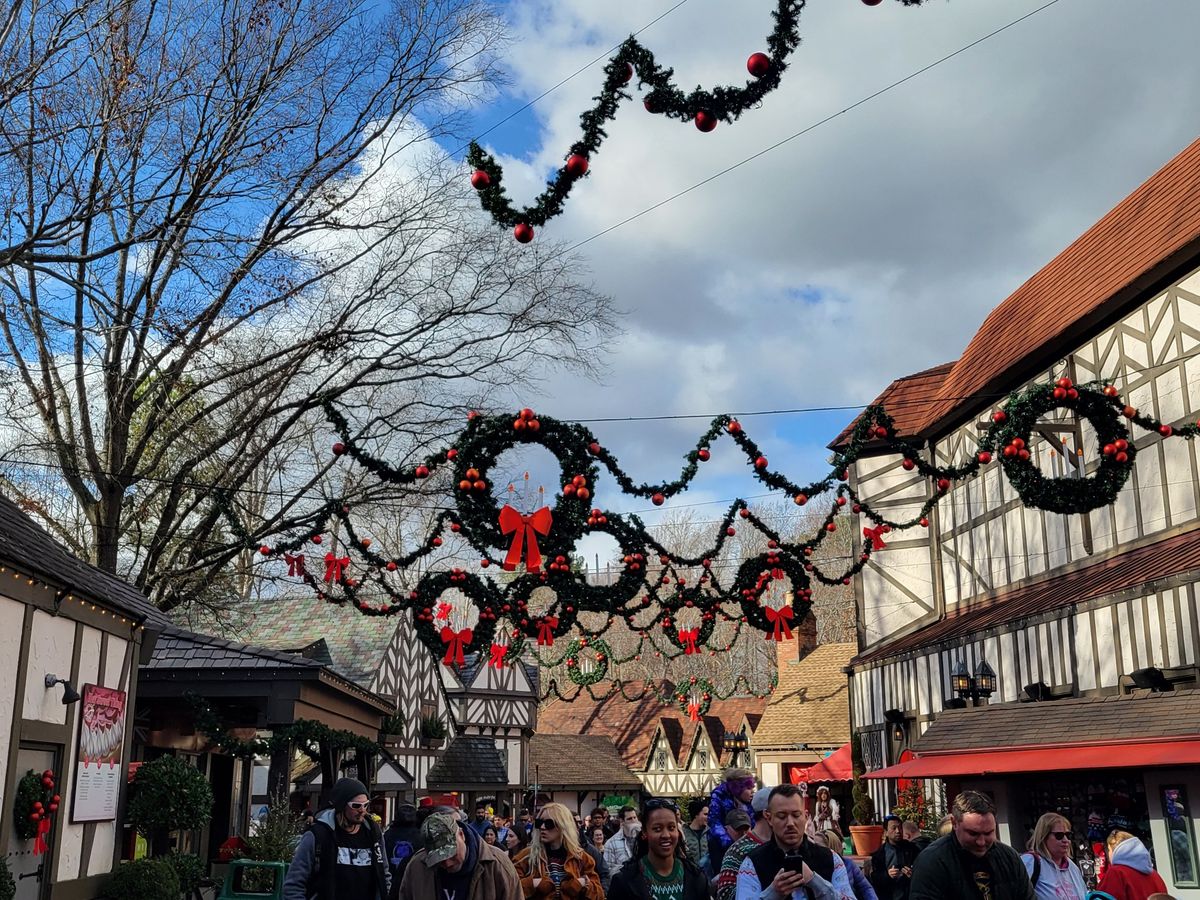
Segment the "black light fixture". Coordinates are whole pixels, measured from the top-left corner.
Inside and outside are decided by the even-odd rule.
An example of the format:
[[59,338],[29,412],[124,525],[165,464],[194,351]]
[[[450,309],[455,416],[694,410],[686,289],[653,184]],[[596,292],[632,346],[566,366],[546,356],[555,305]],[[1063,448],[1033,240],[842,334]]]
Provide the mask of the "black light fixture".
[[81,699],[80,695],[67,678],[60,678],[52,674],[46,674],[44,681],[45,686],[48,690],[59,684],[64,685],[64,691],[62,701],[63,705],[70,705],[76,703]]
[[997,677],[993,669],[986,661],[981,659],[976,668],[974,676],[970,674],[965,660],[960,658],[951,674],[951,690],[964,700],[970,699],[973,706],[979,706],[981,699],[986,700],[995,692],[997,685]]
[[748,750],[748,738],[743,727],[740,732],[725,732],[723,736],[723,746],[725,750],[731,754],[730,766],[736,766],[739,754]]
[[894,741],[898,743],[903,743],[905,735],[905,727],[906,717],[902,710],[894,709],[890,709],[885,711],[884,716],[885,721],[891,726],[891,736]]
[[1129,676],[1135,687],[1142,689],[1148,689],[1155,692],[1165,692],[1173,690],[1173,684],[1168,680],[1161,669],[1152,666],[1132,671]]
[[1053,700],[1052,689],[1042,681],[1038,681],[1023,686],[1023,693],[1029,702],[1043,702]]

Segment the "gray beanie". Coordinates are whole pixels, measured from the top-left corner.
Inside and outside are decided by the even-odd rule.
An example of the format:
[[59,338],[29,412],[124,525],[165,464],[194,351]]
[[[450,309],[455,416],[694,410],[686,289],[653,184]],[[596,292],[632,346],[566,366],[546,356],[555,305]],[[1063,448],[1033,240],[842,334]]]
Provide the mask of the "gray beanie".
[[334,809],[340,811],[358,795],[365,795],[369,798],[369,793],[365,785],[356,779],[350,778],[341,778],[335,784],[331,793],[331,802]]

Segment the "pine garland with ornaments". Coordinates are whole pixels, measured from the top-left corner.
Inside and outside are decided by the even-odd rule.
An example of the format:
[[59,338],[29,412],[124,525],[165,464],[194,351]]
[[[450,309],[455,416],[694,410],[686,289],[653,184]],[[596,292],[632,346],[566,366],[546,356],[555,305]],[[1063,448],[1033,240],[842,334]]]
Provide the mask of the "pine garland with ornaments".
[[[498,225],[511,228],[517,241],[525,244],[533,240],[535,229],[560,214],[573,186],[589,173],[591,162],[607,135],[606,124],[614,120],[622,101],[633,99],[627,88],[636,76],[638,86],[645,90],[643,104],[646,112],[692,123],[703,133],[712,132],[720,122],[732,123],[778,87],[790,57],[800,43],[799,18],[807,0],[779,0],[772,15],[776,23],[762,50],[749,55],[745,66],[751,78],[743,85],[719,86],[708,90],[698,87],[687,93],[675,84],[672,69],[661,67],[650,50],[631,35],[604,66],[604,82],[593,106],[580,115],[581,135],[564,156],[564,162],[542,193],[531,205],[518,209],[513,206],[503,187],[503,170],[495,158],[473,140],[468,147],[467,162],[472,167],[471,184],[477,190],[482,206]],[[917,6],[927,0],[897,0],[905,6]],[[883,0],[862,0],[866,6],[876,6]]]
[[61,799],[55,791],[54,771],[49,770],[39,773],[29,769],[17,784],[13,804],[13,824],[14,832],[20,840],[35,839],[34,855],[42,855],[48,848],[45,839],[52,827],[52,816],[58,811]]
[[[281,544],[262,545],[244,529],[228,495],[218,501],[248,547],[257,547],[263,559],[282,561],[324,601],[350,605],[366,615],[411,614],[420,640],[447,665],[464,665],[469,654],[490,652],[489,665],[512,665],[524,651],[557,655],[555,641],[564,637],[599,638],[618,621],[668,659],[729,648],[728,629],[752,628],[779,642],[810,614],[813,584],[847,584],[896,531],[929,527],[932,512],[958,481],[974,476],[996,459],[1026,506],[1077,515],[1111,504],[1130,475],[1139,443],[1157,439],[1196,437],[1200,425],[1163,423],[1132,408],[1111,384],[1077,385],[1065,377],[1011,394],[993,413],[971,456],[952,465],[936,466],[916,440],[898,433],[883,407],[866,408],[822,479],[801,484],[777,469],[736,418],[718,415],[683,459],[679,476],[664,482],[636,482],[586,427],[521,410],[514,415],[471,415],[451,447],[431,453],[414,466],[396,467],[376,457],[351,436],[350,422],[332,403],[324,408],[338,436],[333,450],[390,483],[405,485],[439,477],[453,496],[454,507],[439,513],[426,537],[406,553],[391,553],[358,531],[348,506],[334,500],[312,514],[312,525]],[[623,494],[659,505],[687,490],[722,438],[737,447],[754,479],[799,505],[826,504],[818,529],[806,538],[786,539],[739,498],[730,504],[703,552],[683,556],[660,543],[637,515],[608,511],[592,494],[599,475],[606,471]],[[559,460],[560,489],[537,508],[521,510],[497,500],[491,476],[502,453],[529,443],[546,448]],[[897,519],[861,498],[847,480],[849,468],[867,453],[899,456],[899,467],[928,479],[926,499],[910,516]],[[1057,451],[1041,452],[1035,438],[1066,418],[1089,422],[1098,439],[1094,474],[1083,478],[1088,464],[1078,457],[1079,474],[1046,475]],[[569,564],[578,540],[595,532],[610,535],[621,548],[620,570],[610,583],[594,584]],[[821,545],[854,517],[863,525],[860,551],[837,570],[822,562]],[[741,528],[765,537],[767,549],[742,560],[731,578],[716,561]],[[431,567],[446,536],[478,553],[478,566]],[[419,562],[424,571],[413,589],[401,587],[404,570]],[[1148,433],[1135,440],[1129,429],[1132,423]],[[331,531],[329,548],[322,545],[324,529]],[[311,565],[305,555],[315,547],[317,560]]]

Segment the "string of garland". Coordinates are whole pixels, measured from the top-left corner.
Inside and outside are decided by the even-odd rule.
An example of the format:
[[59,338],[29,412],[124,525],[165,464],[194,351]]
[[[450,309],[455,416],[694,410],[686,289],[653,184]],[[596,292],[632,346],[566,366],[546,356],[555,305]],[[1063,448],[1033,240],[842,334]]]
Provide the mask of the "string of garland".
[[348,730],[334,729],[313,720],[300,719],[288,725],[275,727],[269,736],[257,736],[251,739],[239,738],[230,733],[227,726],[204,699],[189,692],[186,697],[192,709],[196,729],[227,755],[244,759],[267,756],[278,751],[298,749],[316,763],[321,763],[320,750],[322,746],[337,752],[351,750],[380,755],[389,760],[393,755],[378,743]]
[[[665,706],[677,705],[680,700],[679,688],[675,682],[669,679],[654,681],[608,679],[606,689],[598,689],[600,684],[574,685],[574,690],[564,692],[555,677],[545,679],[540,687],[539,700],[557,699],[567,702],[572,702],[585,694],[594,701],[600,703],[618,696],[627,702],[637,703],[649,698]],[[747,697],[762,698],[769,696],[777,686],[777,677],[773,672],[766,688],[755,687],[745,675],[737,675],[727,688],[722,690],[706,679],[697,678],[697,682],[704,681],[704,692],[709,694],[710,699],[725,700],[735,697]],[[680,707],[680,711],[687,714],[687,707]]]
[[[718,416],[686,455],[678,478],[660,483],[636,483],[587,428],[522,410],[514,417],[472,415],[452,447],[429,454],[422,463],[400,470],[375,457],[351,437],[349,422],[331,403],[324,408],[340,438],[333,448],[395,485],[441,478],[456,506],[439,514],[428,537],[410,552],[390,555],[357,531],[348,507],[333,500],[320,510],[347,543],[325,553],[323,570],[310,570],[300,549],[322,541],[322,534],[302,533],[284,543],[258,548],[264,557],[286,559],[291,574],[301,577],[323,601],[354,606],[366,616],[411,613],[418,637],[448,665],[462,665],[464,654],[491,648],[491,665],[513,664],[526,640],[540,649],[575,631],[587,638],[602,635],[619,618],[638,636],[657,635],[683,655],[728,647],[716,630],[722,622],[751,627],[781,641],[809,614],[813,580],[827,585],[848,584],[893,531],[930,527],[930,514],[957,482],[975,475],[996,458],[1025,505],[1064,514],[1080,514],[1112,503],[1128,478],[1138,449],[1128,429],[1131,422],[1161,438],[1194,438],[1200,427],[1190,423],[1174,426],[1143,415],[1123,401],[1113,385],[1077,385],[1065,378],[1013,393],[995,413],[970,456],[956,463],[937,466],[917,440],[896,433],[892,418],[878,405],[863,411],[823,478],[802,485],[771,466],[763,451],[734,417]],[[623,493],[659,504],[686,491],[722,436],[731,438],[759,483],[790,496],[799,507],[825,495],[826,511],[813,535],[788,540],[738,499],[727,508],[707,549],[693,557],[675,553],[655,539],[638,516],[593,507],[591,492],[601,471],[607,471]],[[552,505],[525,515],[496,501],[489,476],[502,453],[525,443],[543,446],[559,460],[562,483]],[[928,479],[927,498],[912,515],[898,520],[867,502],[846,482],[849,468],[867,453],[899,456],[899,467]],[[1047,415],[1089,422],[1099,440],[1099,459],[1091,476],[1082,460],[1076,476],[1046,477],[1034,461],[1034,435]],[[578,541],[588,533],[609,533],[621,547],[621,567],[611,584],[591,584],[567,562]],[[402,570],[438,551],[447,529],[480,553],[478,573],[460,568],[427,571],[410,591],[399,583]],[[853,515],[866,521],[860,551],[838,572],[819,562],[822,544]],[[715,561],[741,527],[750,527],[767,538],[767,550],[742,560],[730,578]],[[217,500],[249,546],[255,545],[225,497]],[[784,586],[792,601],[779,606],[766,602],[772,585]],[[501,581],[484,574],[495,565],[513,573]],[[533,599],[538,589],[549,589],[553,603]],[[464,598],[467,606],[446,601],[448,593]]]
[[[592,106],[580,115],[580,135],[564,157],[564,163],[547,184],[546,190],[530,205],[517,210],[504,191],[502,166],[474,140],[470,143],[466,158],[474,171],[471,180],[479,195],[481,204],[498,225],[514,228],[514,237],[524,244],[533,239],[533,230],[560,214],[574,184],[588,173],[591,161],[607,136],[605,125],[614,120],[622,101],[633,99],[627,88],[636,75],[638,86],[645,90],[644,107],[649,113],[695,124],[701,132],[712,132],[719,122],[732,123],[778,87],[790,57],[800,43],[799,18],[807,0],[779,0],[772,14],[775,26],[765,42],[766,52],[754,52],[746,62],[750,78],[745,84],[684,91],[675,84],[673,69],[660,66],[652,52],[631,35],[604,66],[604,83]],[[917,6],[926,0],[899,0],[904,6]]]

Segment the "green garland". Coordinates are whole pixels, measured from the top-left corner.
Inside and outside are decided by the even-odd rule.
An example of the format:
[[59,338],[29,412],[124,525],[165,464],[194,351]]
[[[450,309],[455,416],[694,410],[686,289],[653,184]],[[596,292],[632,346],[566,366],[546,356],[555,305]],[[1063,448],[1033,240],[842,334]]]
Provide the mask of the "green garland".
[[[611,651],[605,641],[597,639],[578,638],[570,643],[565,659],[568,675],[572,682],[580,686],[589,686],[602,681],[610,670]],[[593,657],[594,667],[587,673],[582,672],[579,663],[584,652]]]
[[60,797],[54,791],[53,771],[47,770],[41,774],[29,769],[17,784],[12,809],[14,832],[20,840],[31,840],[37,835],[40,822],[44,819],[48,819],[59,809]]
[[[647,112],[695,124],[703,131],[711,131],[719,120],[731,124],[779,86],[790,57],[800,43],[799,18],[807,0],[779,0],[772,15],[776,23],[765,43],[766,53],[756,53],[746,62],[752,78],[741,86],[721,86],[708,90],[698,87],[686,93],[673,82],[673,70],[659,65],[652,52],[633,37],[626,40],[604,67],[604,83],[592,107],[580,115],[581,135],[564,156],[565,162],[532,205],[519,210],[513,207],[503,187],[503,169],[475,140],[470,143],[466,159],[474,170],[472,182],[479,194],[481,204],[498,225],[517,228],[516,235],[523,243],[533,238],[533,230],[559,214],[574,184],[587,174],[589,163],[607,136],[606,124],[614,120],[621,102],[632,98],[626,87],[636,75],[639,87],[648,89],[643,102]],[[916,6],[926,0],[899,0],[904,6]]]
[[[539,700],[557,699],[567,702],[572,702],[585,694],[594,702],[602,703],[618,695],[624,700],[635,703],[650,698],[666,706],[678,703],[679,699],[676,685],[668,679],[659,682],[641,681],[634,682],[636,689],[623,679],[609,679],[607,690],[597,691],[597,685],[576,685],[576,689],[568,693],[564,693],[554,677],[543,679],[539,693]],[[777,674],[772,673],[766,689],[756,689],[745,675],[737,675],[727,690],[722,691],[705,678],[705,691],[712,699],[725,700],[734,697],[752,697],[761,699],[770,696],[777,685]]]
[[[453,445],[402,471],[371,455],[351,437],[348,419],[330,403],[324,407],[340,438],[335,448],[385,481],[406,485],[441,474],[451,484],[456,508],[442,512],[423,543],[406,554],[390,555],[357,532],[347,505],[331,500],[310,521],[330,524],[347,535],[345,557],[328,550],[324,565],[299,573],[323,601],[354,606],[365,615],[412,614],[419,639],[451,666],[492,645],[493,658],[510,665],[519,651],[501,652],[498,634],[540,649],[576,631],[584,637],[599,637],[619,618],[637,635],[661,634],[675,655],[711,646],[718,623],[745,625],[781,640],[809,614],[813,583],[847,585],[870,559],[882,533],[929,526],[929,515],[957,481],[974,475],[999,455],[1004,471],[1026,506],[1077,515],[1112,503],[1131,471],[1136,452],[1128,421],[1162,437],[1194,438],[1200,429],[1190,423],[1177,428],[1142,415],[1126,405],[1112,385],[1076,385],[1064,378],[1015,393],[997,410],[970,457],[947,467],[927,462],[912,439],[896,434],[892,419],[877,405],[864,410],[823,478],[801,485],[771,466],[763,451],[732,416],[718,416],[686,455],[677,479],[658,483],[636,483],[587,428],[522,410],[515,416],[473,414]],[[602,470],[610,474],[623,493],[659,504],[689,488],[718,438],[727,435],[739,449],[756,480],[803,506],[824,493],[829,506],[815,534],[790,542],[737,499],[726,509],[709,547],[695,556],[676,555],[656,540],[638,516],[617,514],[592,506],[591,490]],[[559,459],[562,484],[536,533],[514,510],[502,510],[489,488],[489,474],[503,452],[525,443],[543,446]],[[1095,476],[1048,478],[1039,471],[1029,449],[1039,417],[1060,408],[1091,423],[1103,448]],[[865,454],[897,454],[902,467],[930,479],[929,496],[913,516],[897,521],[871,506],[845,482],[849,468]],[[480,569],[516,568],[512,577],[501,580],[459,569],[426,571],[412,591],[401,588],[397,572],[437,551],[446,529],[462,538],[480,554]],[[592,585],[566,563],[581,536],[597,532],[611,535],[621,547],[623,567],[612,584]],[[854,513],[875,526],[865,530],[861,553],[839,572],[822,569],[817,551]],[[711,564],[743,526],[767,537],[768,550],[742,562],[731,579]],[[265,558],[287,557],[323,537],[307,528],[286,543],[258,548]],[[782,580],[791,589],[791,607],[770,609],[762,603],[768,589]],[[460,591],[469,604],[452,624],[442,613],[447,591]],[[534,616],[529,609],[534,590],[547,586],[556,598],[552,608]],[[217,499],[248,547],[258,543],[241,525],[227,497]],[[530,566],[534,540],[546,565]],[[680,614],[698,625],[680,629]],[[662,568],[652,571],[649,561],[658,558]]]

